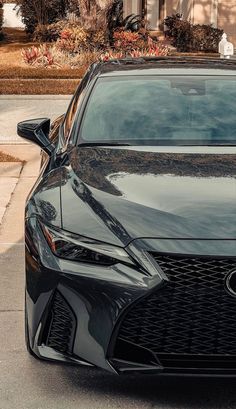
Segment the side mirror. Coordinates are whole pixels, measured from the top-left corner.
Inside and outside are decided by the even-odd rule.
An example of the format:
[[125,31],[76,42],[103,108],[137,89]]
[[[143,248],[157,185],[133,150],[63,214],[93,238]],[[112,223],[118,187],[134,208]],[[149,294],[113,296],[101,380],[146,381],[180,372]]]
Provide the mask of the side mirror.
[[36,144],[41,147],[43,151],[45,151],[50,156],[54,148],[53,144],[51,143],[49,139],[50,125],[50,119],[44,118],[42,119],[37,119],[25,121],[18,123],[17,128],[17,132],[19,136],[23,138]]

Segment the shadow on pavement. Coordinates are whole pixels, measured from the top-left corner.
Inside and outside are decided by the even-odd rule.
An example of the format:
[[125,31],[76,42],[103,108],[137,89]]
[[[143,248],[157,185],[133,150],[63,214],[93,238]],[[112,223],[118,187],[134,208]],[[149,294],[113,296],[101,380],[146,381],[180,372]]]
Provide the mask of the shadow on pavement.
[[209,408],[213,409],[220,408],[236,408],[236,379],[216,378],[179,377],[135,376],[128,375],[119,377],[93,368],[81,368],[77,370],[73,370],[69,367],[63,366],[61,371],[65,381],[70,383],[70,386],[82,388],[89,394],[94,393],[98,396],[104,396],[118,399],[125,398],[137,401],[137,408],[139,407],[138,402],[147,403],[150,407],[163,408]]

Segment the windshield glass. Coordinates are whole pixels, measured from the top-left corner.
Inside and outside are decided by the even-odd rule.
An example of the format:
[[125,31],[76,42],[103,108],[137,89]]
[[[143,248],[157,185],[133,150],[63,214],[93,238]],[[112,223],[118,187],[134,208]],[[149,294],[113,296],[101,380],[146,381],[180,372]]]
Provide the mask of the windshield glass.
[[236,145],[236,76],[199,76],[195,77],[189,76],[170,76],[162,77],[158,76],[120,77],[100,78],[97,82],[88,101],[81,126],[79,143],[126,143],[133,145]]

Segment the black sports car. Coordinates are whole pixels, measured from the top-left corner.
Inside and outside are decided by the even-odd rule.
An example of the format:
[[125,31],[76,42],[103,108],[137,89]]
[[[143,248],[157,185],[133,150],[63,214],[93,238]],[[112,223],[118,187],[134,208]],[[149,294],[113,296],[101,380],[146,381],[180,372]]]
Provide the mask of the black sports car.
[[50,119],[36,119],[18,124],[18,134],[39,145],[45,153],[39,178],[27,200],[25,222],[26,264],[26,341],[29,352],[38,358],[98,366],[114,373],[137,372],[236,375],[236,62],[232,61],[166,57],[168,58],[119,60],[95,64],[88,71],[78,87],[67,112],[50,126]]

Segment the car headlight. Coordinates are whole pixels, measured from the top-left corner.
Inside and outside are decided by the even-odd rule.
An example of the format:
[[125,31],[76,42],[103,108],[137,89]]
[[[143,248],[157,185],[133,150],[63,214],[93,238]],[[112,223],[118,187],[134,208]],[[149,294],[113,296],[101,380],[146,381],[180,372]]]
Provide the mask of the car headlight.
[[123,248],[98,241],[81,236],[59,229],[46,225],[41,223],[41,228],[48,244],[52,252],[58,257],[65,259],[87,263],[109,266],[114,264],[120,261],[126,264],[134,265],[135,263],[129,255]]

